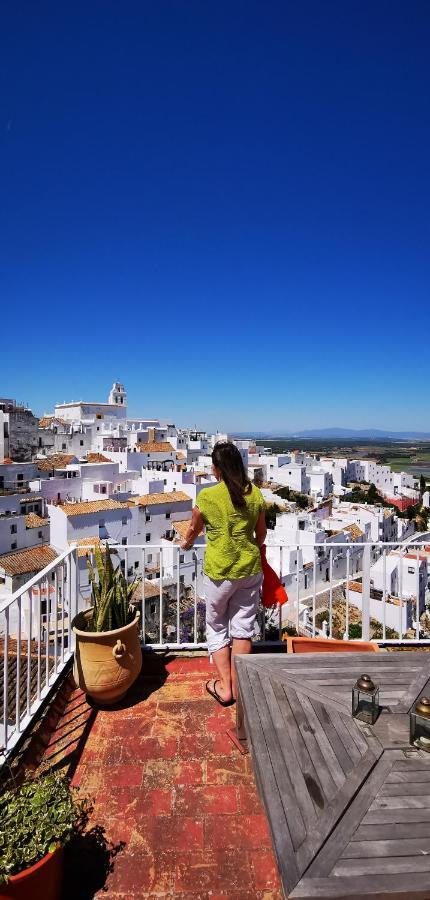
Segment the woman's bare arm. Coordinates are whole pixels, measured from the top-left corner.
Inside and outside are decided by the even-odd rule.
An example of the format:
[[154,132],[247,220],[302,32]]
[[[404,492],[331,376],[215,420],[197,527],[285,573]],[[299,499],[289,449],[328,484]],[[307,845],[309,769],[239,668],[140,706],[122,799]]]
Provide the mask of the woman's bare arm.
[[186,550],[191,549],[196,539],[204,529],[204,521],[199,509],[196,505],[193,510],[189,528],[188,529],[184,539],[180,545],[181,549]]
[[255,528],[255,532],[256,536],[257,544],[260,548],[264,543],[266,538],[267,532],[266,520],[265,516],[265,512],[266,511],[262,510],[257,521]]

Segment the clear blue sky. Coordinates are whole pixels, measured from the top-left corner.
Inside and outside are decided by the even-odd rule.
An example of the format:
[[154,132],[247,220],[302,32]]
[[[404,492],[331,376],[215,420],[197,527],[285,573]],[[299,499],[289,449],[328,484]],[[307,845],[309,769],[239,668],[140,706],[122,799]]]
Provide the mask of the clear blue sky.
[[104,399],[114,378],[127,384],[132,414],[168,416],[179,424],[196,423],[207,428],[287,430],[332,425],[429,430],[430,240],[430,6],[427,0],[333,0],[310,2],[163,0],[93,0],[71,3],[15,0],[2,6],[0,17],[0,292],[1,298],[0,393],[27,400],[38,414],[65,399]]

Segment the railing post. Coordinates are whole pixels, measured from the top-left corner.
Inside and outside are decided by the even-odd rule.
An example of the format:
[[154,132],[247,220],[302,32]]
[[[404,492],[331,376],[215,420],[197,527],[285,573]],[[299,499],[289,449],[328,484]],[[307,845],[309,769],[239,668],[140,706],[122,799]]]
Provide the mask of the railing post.
[[69,637],[70,635],[69,647],[71,651],[75,649],[75,637],[71,626],[74,618],[78,612],[78,590],[79,586],[78,575],[78,551],[77,546],[72,549],[70,559],[70,596],[69,623]]
[[362,584],[362,639],[366,641],[370,641],[370,567],[371,547],[367,542],[364,546],[363,555]]

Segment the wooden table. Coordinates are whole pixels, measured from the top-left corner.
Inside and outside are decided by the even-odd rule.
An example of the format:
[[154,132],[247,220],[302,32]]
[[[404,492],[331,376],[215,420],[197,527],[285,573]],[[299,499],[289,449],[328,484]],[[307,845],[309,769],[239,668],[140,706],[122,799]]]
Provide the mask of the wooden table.
[[[383,898],[430,898],[430,755],[409,745],[409,711],[418,697],[430,691],[430,652],[399,651],[391,653],[263,654],[236,657],[239,691],[237,710],[238,735],[247,737],[259,790],[266,810],[285,894],[292,898],[362,898],[368,895]],[[380,686],[380,702],[383,709],[375,726],[359,724],[351,715],[351,690],[358,676],[366,671]]]

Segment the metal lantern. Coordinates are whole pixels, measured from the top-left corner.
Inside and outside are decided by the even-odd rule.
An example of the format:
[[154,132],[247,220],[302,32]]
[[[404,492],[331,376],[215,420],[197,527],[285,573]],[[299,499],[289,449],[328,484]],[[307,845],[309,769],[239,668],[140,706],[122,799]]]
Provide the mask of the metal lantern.
[[352,695],[352,715],[356,718],[368,724],[374,724],[379,714],[379,686],[374,683],[369,675],[363,674],[358,679],[353,688]]
[[414,708],[410,713],[410,743],[421,749],[430,752],[430,699],[424,696],[419,699]]

